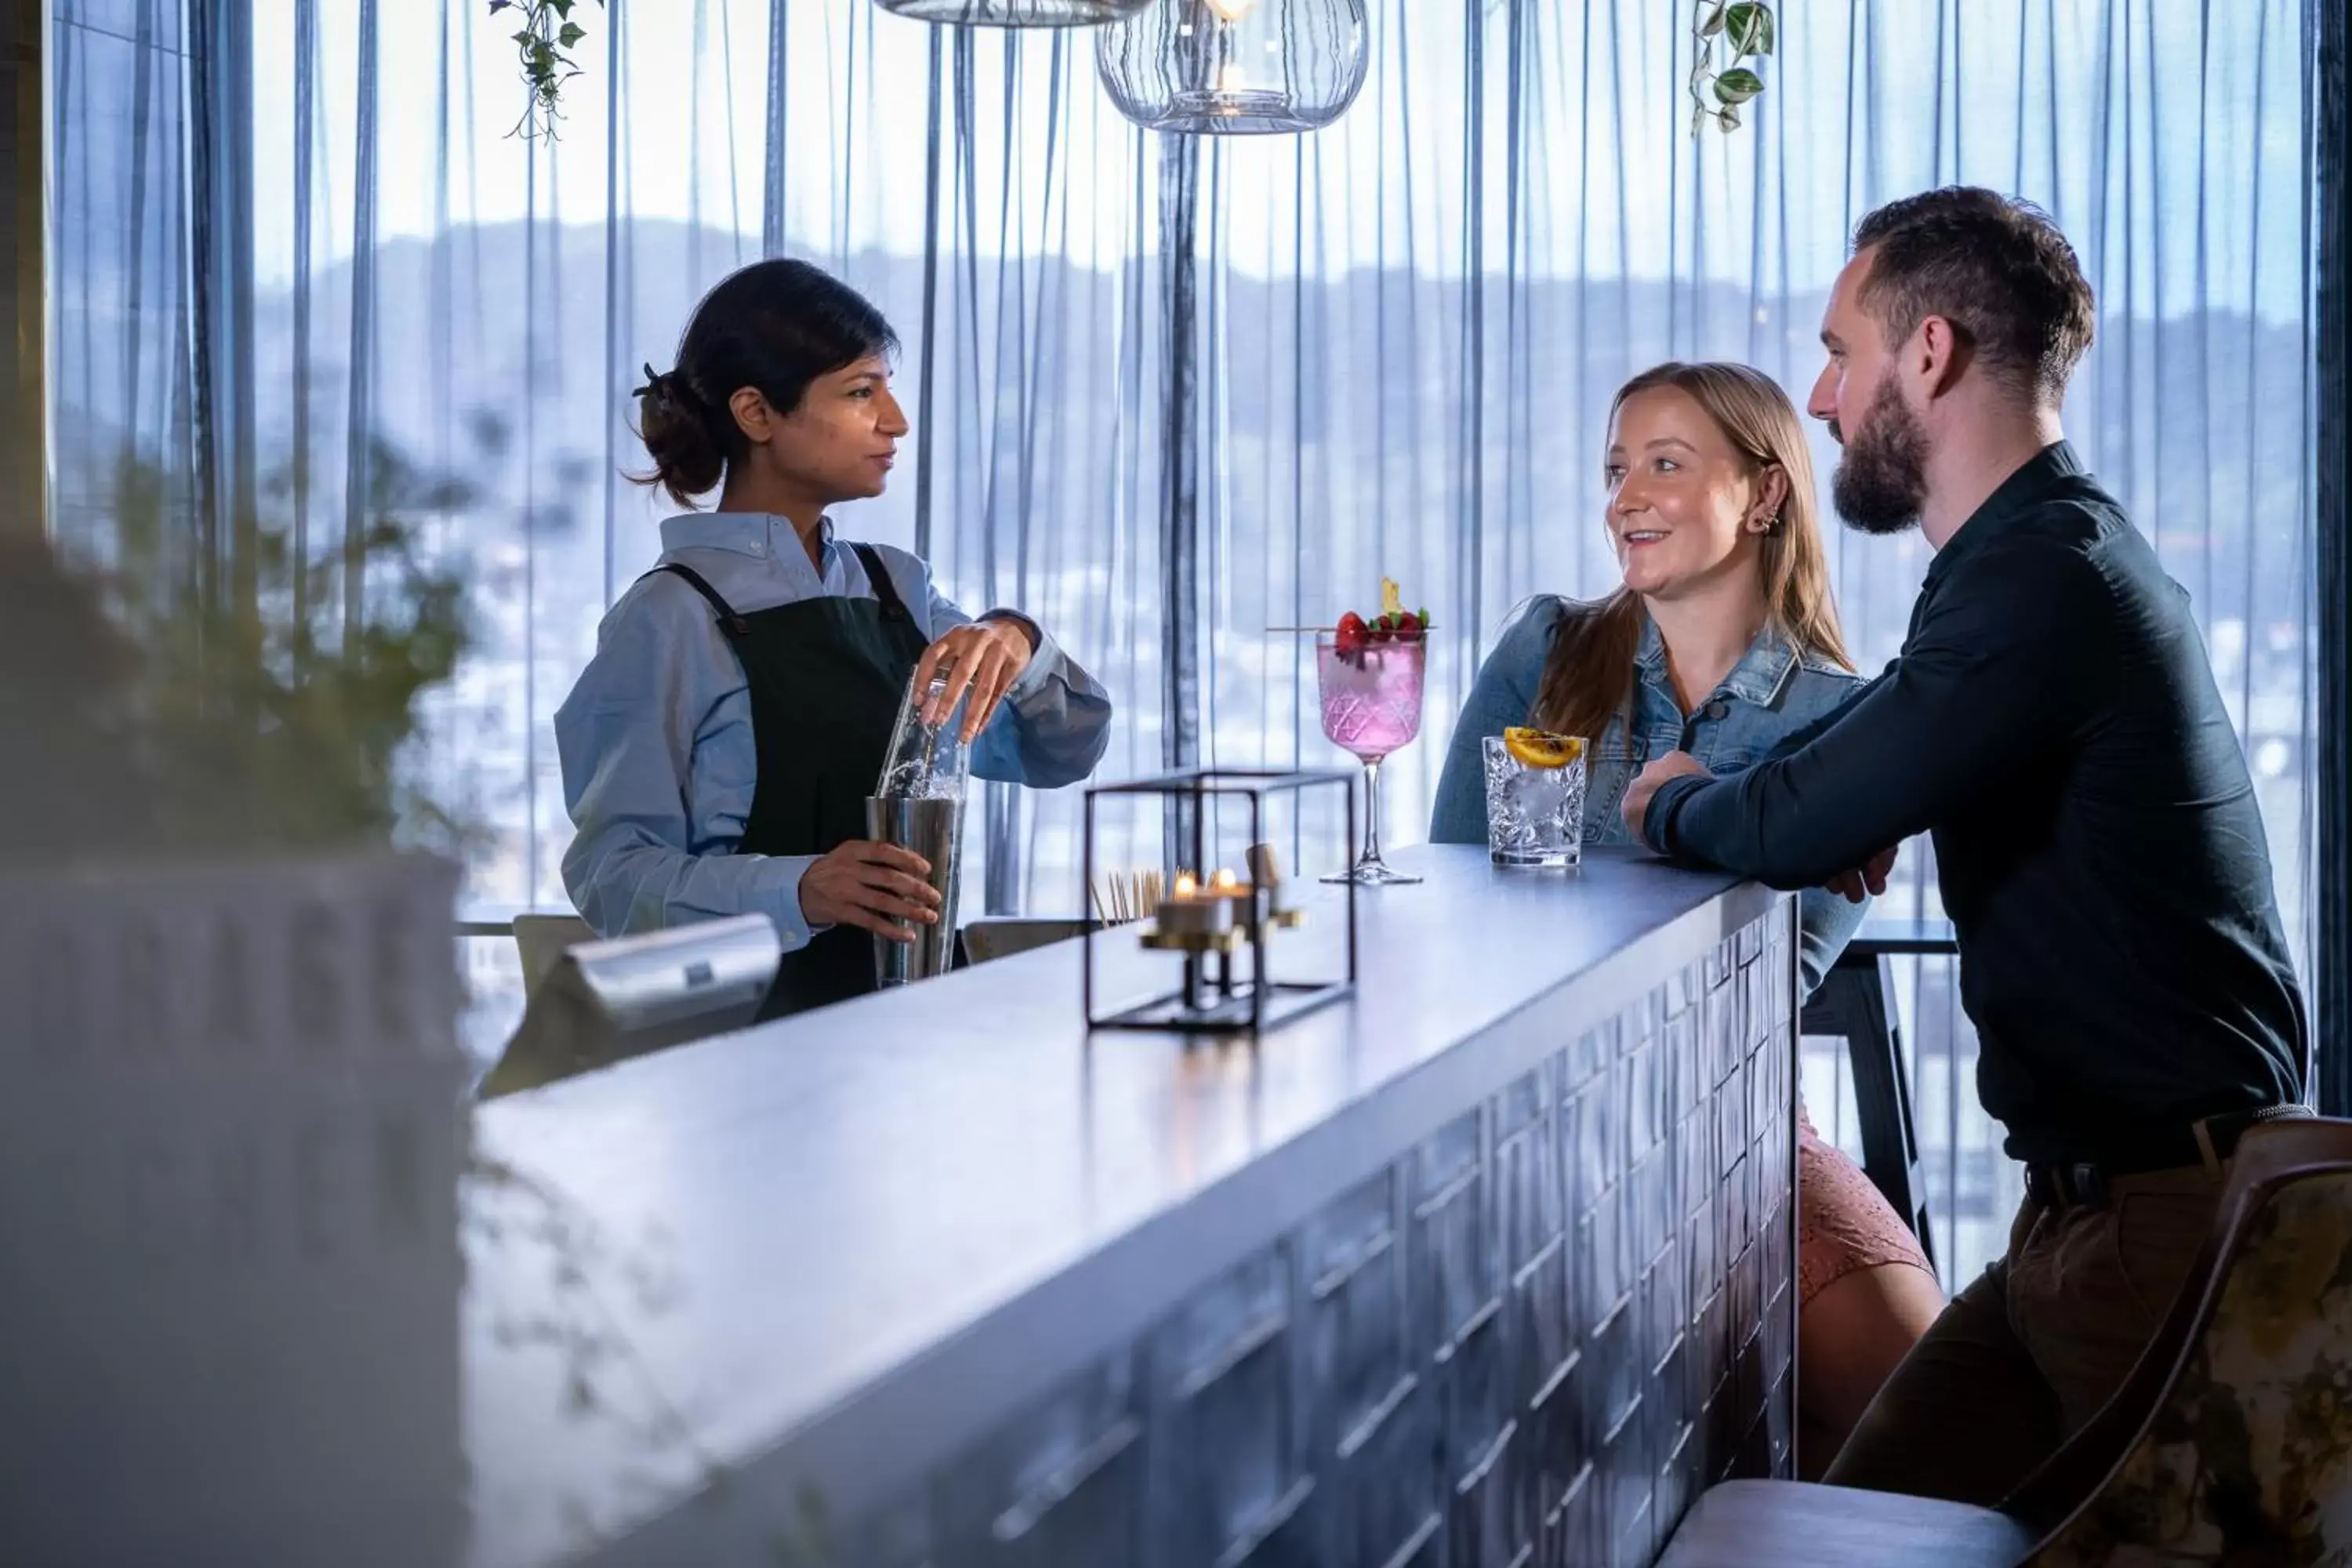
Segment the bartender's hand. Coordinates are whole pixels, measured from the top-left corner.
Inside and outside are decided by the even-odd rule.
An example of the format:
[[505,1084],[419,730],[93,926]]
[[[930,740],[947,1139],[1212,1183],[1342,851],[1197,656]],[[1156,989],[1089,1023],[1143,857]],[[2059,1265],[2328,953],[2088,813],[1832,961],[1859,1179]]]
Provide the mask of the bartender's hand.
[[1670,778],[1693,774],[1710,777],[1706,769],[1689,754],[1677,749],[1648,763],[1628,786],[1621,806],[1622,818],[1638,844],[1650,846],[1644,828],[1647,811],[1657,790]]
[[1851,903],[1862,903],[1866,897],[1874,897],[1885,893],[1889,874],[1897,858],[1898,847],[1888,848],[1873,857],[1864,866],[1842,873],[1826,884],[1828,889],[1843,897]]
[[954,627],[926,649],[914,676],[915,689],[926,691],[935,671],[944,668],[948,681],[940,698],[924,709],[923,721],[935,725],[944,719],[968,687],[971,695],[961,737],[968,744],[988,722],[1004,694],[1025,669],[1034,652],[1029,635],[1017,619],[987,619]]
[[811,865],[800,879],[799,897],[803,916],[814,926],[848,925],[862,928],[896,942],[909,942],[915,934],[903,921],[936,924],[942,900],[928,880],[929,862],[909,849],[876,841],[854,840],[843,843]]

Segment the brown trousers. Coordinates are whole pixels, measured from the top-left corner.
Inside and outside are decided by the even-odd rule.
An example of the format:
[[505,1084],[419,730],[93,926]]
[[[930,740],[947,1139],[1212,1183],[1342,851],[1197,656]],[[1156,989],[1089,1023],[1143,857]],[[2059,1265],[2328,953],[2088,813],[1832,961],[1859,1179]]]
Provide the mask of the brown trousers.
[[1994,1506],[2087,1421],[2123,1382],[2172,1303],[2213,1223],[2223,1176],[2199,1165],[2117,1178],[2105,1205],[2048,1209],[2028,1198],[2013,1222],[2008,1252],[1953,1300],[1881,1389],[1823,1479],[1830,1483]]

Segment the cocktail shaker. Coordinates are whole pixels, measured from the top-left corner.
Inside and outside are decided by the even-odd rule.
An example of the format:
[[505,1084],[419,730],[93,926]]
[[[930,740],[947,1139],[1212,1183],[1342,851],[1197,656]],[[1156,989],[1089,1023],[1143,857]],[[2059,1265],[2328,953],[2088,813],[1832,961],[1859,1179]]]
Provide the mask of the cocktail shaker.
[[877,986],[889,987],[945,973],[950,963],[957,916],[957,868],[961,848],[961,799],[887,799],[869,797],[866,803],[867,837],[914,851],[929,862],[929,883],[942,899],[937,924],[911,923],[912,942],[898,942],[877,936],[874,939]]
[[866,802],[867,837],[912,850],[929,863],[929,880],[942,900],[936,925],[911,924],[914,941],[903,942],[875,937],[877,985],[889,987],[946,973],[951,959],[956,926],[961,810],[970,758],[960,734],[970,697],[962,697],[937,725],[924,721],[923,708],[945,689],[945,675],[937,673],[921,693],[910,686],[902,701],[892,745],[874,794]]

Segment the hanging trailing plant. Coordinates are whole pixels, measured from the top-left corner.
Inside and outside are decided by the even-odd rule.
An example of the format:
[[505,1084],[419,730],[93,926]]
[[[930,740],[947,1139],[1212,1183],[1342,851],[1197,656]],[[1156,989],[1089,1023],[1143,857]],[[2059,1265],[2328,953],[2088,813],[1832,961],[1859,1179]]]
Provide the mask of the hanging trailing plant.
[[[510,37],[518,47],[521,75],[529,92],[525,111],[512,132],[530,140],[544,134],[552,140],[561,116],[560,97],[563,83],[582,74],[570,52],[585,37],[585,29],[572,16],[580,0],[488,0],[488,11],[494,17],[502,12],[512,12],[523,25]],[[606,0],[594,0],[601,8]]]
[[[1712,117],[1726,134],[1738,128],[1741,107],[1759,96],[1765,85],[1759,73],[1744,61],[1759,62],[1775,52],[1776,21],[1772,8],[1759,0],[1694,0],[1694,61],[1689,87],[1693,103],[1693,135]],[[1717,47],[1723,51],[1722,68],[1717,69]]]

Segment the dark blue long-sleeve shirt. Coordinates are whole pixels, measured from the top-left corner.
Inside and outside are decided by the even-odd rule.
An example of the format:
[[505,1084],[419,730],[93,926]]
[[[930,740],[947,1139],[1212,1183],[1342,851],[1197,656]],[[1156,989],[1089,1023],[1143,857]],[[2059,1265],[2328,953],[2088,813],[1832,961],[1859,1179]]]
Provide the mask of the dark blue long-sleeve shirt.
[[1647,807],[1643,833],[1662,851],[1791,888],[1812,887],[1913,835],[1932,833],[1945,904],[1959,939],[1962,1000],[1980,1036],[1979,1089],[1987,1111],[2007,1125],[2011,1154],[2030,1161],[2094,1159],[2152,1128],[2182,1129],[2193,1118],[2299,1099],[2305,1049],[2305,1014],[2277,910],[2269,853],[2252,785],[2186,599],[2120,508],[2060,442],[2014,473],[1944,546],[1927,574],[1900,658],[1798,747],[1731,778],[1670,780]]

